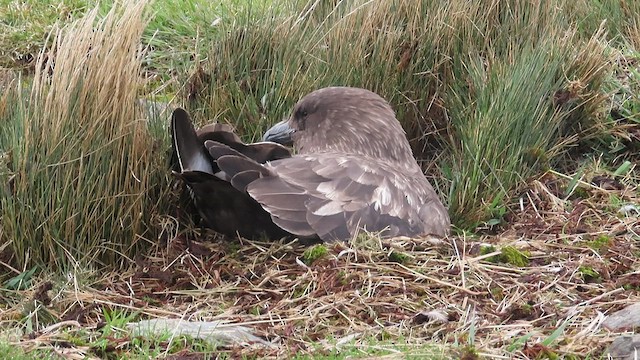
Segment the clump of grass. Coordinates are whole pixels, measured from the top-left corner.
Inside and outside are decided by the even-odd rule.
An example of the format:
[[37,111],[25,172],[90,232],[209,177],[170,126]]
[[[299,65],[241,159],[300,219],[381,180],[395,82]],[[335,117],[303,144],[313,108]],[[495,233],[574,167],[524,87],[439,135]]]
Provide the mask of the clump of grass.
[[492,298],[499,301],[503,300],[505,295],[503,289],[499,287],[492,287],[490,291]]
[[578,268],[578,272],[583,279],[586,283],[599,282],[601,279],[601,277],[597,270],[590,266],[581,266]]
[[389,260],[389,261],[398,263],[403,264],[409,261],[409,257],[408,255],[401,252],[395,250],[390,252],[388,256]]
[[612,240],[609,236],[605,235],[600,235],[594,239],[587,242],[587,246],[592,249],[598,252],[599,252],[608,247],[612,244]]
[[[500,254],[489,257],[487,260],[491,262],[498,263],[510,264],[517,267],[523,267],[528,265],[529,261],[530,254],[528,252],[519,250],[512,246],[505,246],[500,250]],[[483,255],[489,254],[498,250],[493,246],[483,246],[480,250],[480,254]]]
[[525,251],[521,251],[516,248],[512,246],[505,246],[501,251],[502,262],[513,265],[519,267],[523,267],[528,265],[529,261],[530,254]]
[[[460,57],[453,64],[453,74],[462,78],[451,84],[451,92],[445,94],[456,142],[452,149],[453,167],[447,171],[452,181],[450,192],[450,213],[462,226],[473,227],[474,223],[490,216],[491,209],[477,201],[483,198],[485,203],[504,203],[513,189],[525,179],[544,170],[573,143],[577,142],[577,133],[597,119],[598,109],[604,100],[600,87],[608,71],[606,50],[602,43],[602,33],[597,34],[583,45],[588,51],[574,45],[582,40],[560,25],[560,20],[543,16],[530,4],[518,4],[518,11],[529,15],[521,20],[511,17],[497,28],[504,27],[503,33],[528,34],[541,27],[544,37],[533,37],[517,44],[511,42],[517,37],[497,35],[496,41],[504,43],[500,48],[471,49],[467,57]],[[543,7],[554,6],[548,2],[543,2]]]
[[478,355],[478,351],[474,346],[470,345],[465,345],[460,348],[457,352],[459,359],[468,360],[478,360],[481,358],[479,354]]
[[324,257],[328,254],[328,249],[322,244],[317,244],[305,250],[303,254],[303,262],[308,265],[310,265],[316,261]]
[[489,246],[482,246],[480,249],[480,255],[484,255],[492,253],[496,251],[496,247],[492,245],[487,245]]
[[51,51],[40,55],[30,98],[16,105],[15,115],[3,124],[3,148],[13,150],[10,167],[15,175],[11,191],[2,195],[2,242],[9,245],[17,266],[36,263],[62,268],[95,261],[116,266],[146,246],[146,236],[152,237],[153,218],[166,181],[163,166],[164,147],[159,147],[151,136],[148,123],[138,107],[138,92],[142,87],[140,76],[141,59],[140,38],[148,20],[145,11],[146,1],[127,1],[115,7],[102,19],[97,18],[98,9],[94,9],[78,22],[55,35]]

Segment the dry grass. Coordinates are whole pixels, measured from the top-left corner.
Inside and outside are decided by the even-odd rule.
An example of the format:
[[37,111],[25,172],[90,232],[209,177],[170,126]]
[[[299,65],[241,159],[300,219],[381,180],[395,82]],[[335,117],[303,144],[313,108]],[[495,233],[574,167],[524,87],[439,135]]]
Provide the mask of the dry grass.
[[[638,188],[624,184],[620,190],[608,190],[582,182],[580,186],[582,197],[565,198],[562,194],[571,181],[549,174],[532,182],[509,213],[511,224],[499,235],[443,239],[395,239],[382,241],[374,236],[361,236],[350,245],[339,243],[327,245],[328,253],[310,264],[303,263],[305,248],[295,243],[267,243],[221,240],[199,244],[183,233],[175,235],[166,246],[138,261],[136,267],[82,286],[82,274],[64,284],[56,284],[49,299],[45,287],[14,293],[12,310],[3,312],[3,321],[12,323],[17,317],[39,329],[48,323],[36,317],[45,313],[72,328],[60,327],[48,332],[37,331],[15,344],[29,348],[48,344],[67,351],[92,354],[90,349],[61,342],[61,338],[88,336],[104,319],[104,309],[122,309],[145,318],[178,318],[186,320],[222,320],[247,325],[276,346],[272,348],[249,346],[222,346],[214,351],[219,354],[278,357],[299,353],[328,354],[338,349],[367,355],[383,349],[406,355],[456,357],[475,351],[488,357],[528,359],[553,353],[580,358],[587,355],[598,357],[616,335],[601,328],[603,316],[640,300],[640,221],[637,214],[627,217],[614,214],[620,203],[639,203]],[[122,334],[111,341],[113,348],[100,356],[131,355],[134,339]],[[526,255],[526,265],[519,267],[494,256],[509,245]],[[35,303],[41,309],[25,313]]]
[[14,257],[10,263],[22,268],[44,263],[55,268],[68,268],[80,263],[106,263],[115,265],[145,247],[146,236],[150,236],[158,196],[166,186],[162,157],[157,154],[165,149],[151,137],[146,119],[138,104],[139,93],[142,88],[140,36],[146,25],[145,1],[131,1],[112,9],[106,17],[97,20],[97,9],[90,11],[86,17],[53,35],[53,49],[40,55],[30,97],[15,107],[19,109],[3,127],[10,128],[7,149],[12,149],[10,168],[14,174],[12,193],[2,197],[2,242],[9,245]]

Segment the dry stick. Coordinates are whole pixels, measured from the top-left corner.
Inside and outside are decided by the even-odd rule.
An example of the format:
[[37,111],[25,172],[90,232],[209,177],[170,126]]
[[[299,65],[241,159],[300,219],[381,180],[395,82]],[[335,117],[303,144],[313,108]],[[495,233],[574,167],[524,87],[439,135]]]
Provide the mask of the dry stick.
[[268,324],[272,325],[275,323],[282,323],[295,321],[302,320],[306,320],[310,319],[306,316],[299,316],[297,317],[281,318],[275,321],[270,319],[260,320],[247,321],[239,322],[231,322],[217,325],[217,327],[222,328],[228,327],[243,326],[255,325],[262,324]]
[[21,275],[22,271],[18,270],[6,263],[2,261],[0,261],[0,265],[2,265],[12,271],[19,275],[20,273]]
[[128,309],[130,310],[139,311],[142,313],[153,316],[164,315],[173,316],[177,316],[181,314],[157,308],[144,308],[144,309],[129,305],[116,303],[109,301],[94,298],[92,301],[99,304],[109,305],[110,306]]
[[[482,267],[496,271],[503,271],[507,273],[511,273],[520,274],[528,272],[530,270],[524,269],[519,269],[510,267],[506,267],[498,265],[488,264],[482,264]],[[499,251],[498,254],[500,253]]]
[[336,311],[351,325],[353,329],[358,329],[358,327],[350,317],[343,313],[340,309],[336,308],[335,307],[335,311]]
[[[401,264],[395,264],[408,272],[408,275],[412,275],[416,277],[421,279],[430,281],[444,286],[453,288],[459,290],[468,294],[477,296],[484,294],[481,292],[476,292],[456,285],[436,279],[419,273]],[[387,267],[382,266],[379,268],[385,268],[392,271],[394,270]]]
[[528,194],[526,194],[529,200],[529,201],[533,208],[536,215],[539,219],[543,219],[543,218],[535,204],[535,203],[531,197],[529,192],[526,193]]
[[475,257],[469,258],[465,258],[465,262],[470,265],[474,262],[477,262],[494,256],[499,255],[503,252],[499,251],[495,251],[490,253],[489,253]]
[[[458,248],[457,243],[456,241],[452,241],[455,251],[460,271],[462,286],[464,288],[466,288],[466,284],[464,266],[464,261],[462,257]],[[466,241],[464,241],[467,238],[463,237],[463,242],[466,244]]]
[[[600,190],[606,192],[607,190],[599,186],[580,180],[578,180],[577,183],[588,188]],[[549,170],[550,173],[568,180],[573,180],[573,177],[571,176],[566,175],[553,170]]]
[[604,293],[588,300],[582,302],[574,306],[574,308],[580,307],[581,306],[585,306],[597,301],[605,297],[616,294],[617,293],[625,291],[624,288],[620,287]]
[[552,287],[557,285],[557,284],[564,278],[556,276],[553,281],[548,284],[548,285],[543,287],[543,288],[539,290],[539,292],[543,292],[551,288]]
[[70,326],[78,328],[82,328],[82,325],[77,321],[73,320],[69,320],[67,321],[63,321],[49,326],[41,330],[41,333],[46,334],[63,327]]
[[256,294],[261,294],[268,293],[276,295],[281,295],[282,291],[264,288],[257,287],[253,287],[245,290],[247,293],[255,295]]

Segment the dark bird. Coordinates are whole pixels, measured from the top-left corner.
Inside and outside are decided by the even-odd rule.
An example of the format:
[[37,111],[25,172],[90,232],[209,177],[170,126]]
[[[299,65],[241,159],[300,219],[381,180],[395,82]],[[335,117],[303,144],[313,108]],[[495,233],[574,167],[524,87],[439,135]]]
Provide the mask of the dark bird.
[[[389,104],[377,94],[363,89],[343,87],[329,87],[312,92],[297,103],[290,118],[275,125],[265,133],[264,142],[245,145],[227,129],[224,136],[218,136],[216,131],[206,134],[196,133],[185,111],[177,108],[173,116],[174,149],[180,160],[179,174],[191,189],[197,208],[210,227],[224,233],[237,232],[243,236],[256,234],[255,228],[268,235],[278,235],[276,230],[302,238],[318,238],[327,241],[352,239],[361,228],[371,232],[380,232],[383,237],[429,235],[445,236],[449,233],[450,223],[447,211],[414,158],[404,132]],[[298,154],[292,155],[276,143],[293,145]]]

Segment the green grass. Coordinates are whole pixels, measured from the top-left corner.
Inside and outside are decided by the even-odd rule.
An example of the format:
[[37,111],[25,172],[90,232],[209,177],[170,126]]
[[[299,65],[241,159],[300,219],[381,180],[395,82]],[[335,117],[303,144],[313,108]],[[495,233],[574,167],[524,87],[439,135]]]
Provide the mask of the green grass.
[[32,67],[40,51],[44,45],[47,34],[58,23],[63,24],[82,17],[92,2],[83,0],[45,0],[41,1],[37,0],[20,1],[16,0],[0,0],[0,6],[3,10],[0,14],[0,67]]
[[328,252],[326,246],[322,244],[318,244],[311,247],[306,250],[303,255],[303,259],[302,259],[305,264],[310,265],[316,261],[326,256]]
[[613,244],[613,240],[610,236],[604,235],[599,235],[599,236],[592,240],[588,241],[586,241],[586,245],[598,253],[601,253]]
[[[509,264],[513,266],[520,267],[524,267],[528,265],[529,261],[530,254],[525,251],[521,251],[516,248],[512,246],[505,246],[500,249],[500,254],[489,257],[487,260],[491,262],[498,263]],[[483,246],[480,250],[480,254],[483,255],[495,252],[496,248],[493,246]]]
[[609,39],[613,40],[615,44],[624,46],[629,39],[637,35],[637,31],[640,24],[638,21],[638,14],[640,14],[640,3],[634,1],[616,0],[605,1],[597,0],[582,0],[567,3],[566,12],[571,20],[582,34],[589,36],[595,32],[602,24],[607,30]]
[[[179,1],[155,0],[149,9],[152,14],[148,25],[142,35],[142,43],[150,50],[143,60],[149,79],[162,95],[171,97],[181,90],[178,80],[184,80],[183,75],[191,68],[194,61],[206,59],[210,44],[218,38],[222,23],[234,23],[238,14],[250,13],[251,19],[260,17],[263,12],[273,4],[273,0],[259,0],[255,1],[231,0],[220,2],[201,0],[183,0]],[[46,40],[49,33],[83,16],[97,4],[100,9],[100,16],[104,16],[112,7],[115,1],[77,0],[48,0],[44,1],[30,0],[25,1],[9,0],[0,0],[0,8],[5,9],[0,14],[0,67],[25,69],[29,72],[33,71],[37,57],[41,50],[48,47]]]
[[165,80],[189,68],[194,61],[204,60],[212,42],[219,38],[224,23],[234,23],[238,15],[246,12],[253,13],[252,17],[258,17],[272,4],[271,0],[246,1],[232,0],[222,2],[199,0],[185,0],[179,1],[155,0],[151,7],[153,16],[143,35],[143,43],[149,46],[151,50],[145,60],[148,69],[152,69],[156,72]]
[[58,359],[61,358],[51,350],[46,349],[26,351],[21,348],[10,343],[6,342],[0,340],[0,354],[2,354],[2,357],[6,359],[19,360],[49,360]]
[[[379,339],[375,337],[367,337],[360,339],[338,344],[335,339],[328,339],[324,341],[324,345],[318,344],[312,355],[306,354],[293,356],[292,359],[299,360],[327,360],[352,359],[390,356],[400,354],[406,359],[450,359],[452,354],[434,344],[413,344],[402,339]],[[464,349],[460,349],[460,355],[466,352]]]
[[597,270],[590,266],[580,266],[577,271],[586,283],[598,282],[601,281],[601,276],[598,272]]
[[389,253],[389,261],[398,263],[402,264],[407,263],[410,259],[407,255],[401,252],[397,251],[393,251]]

